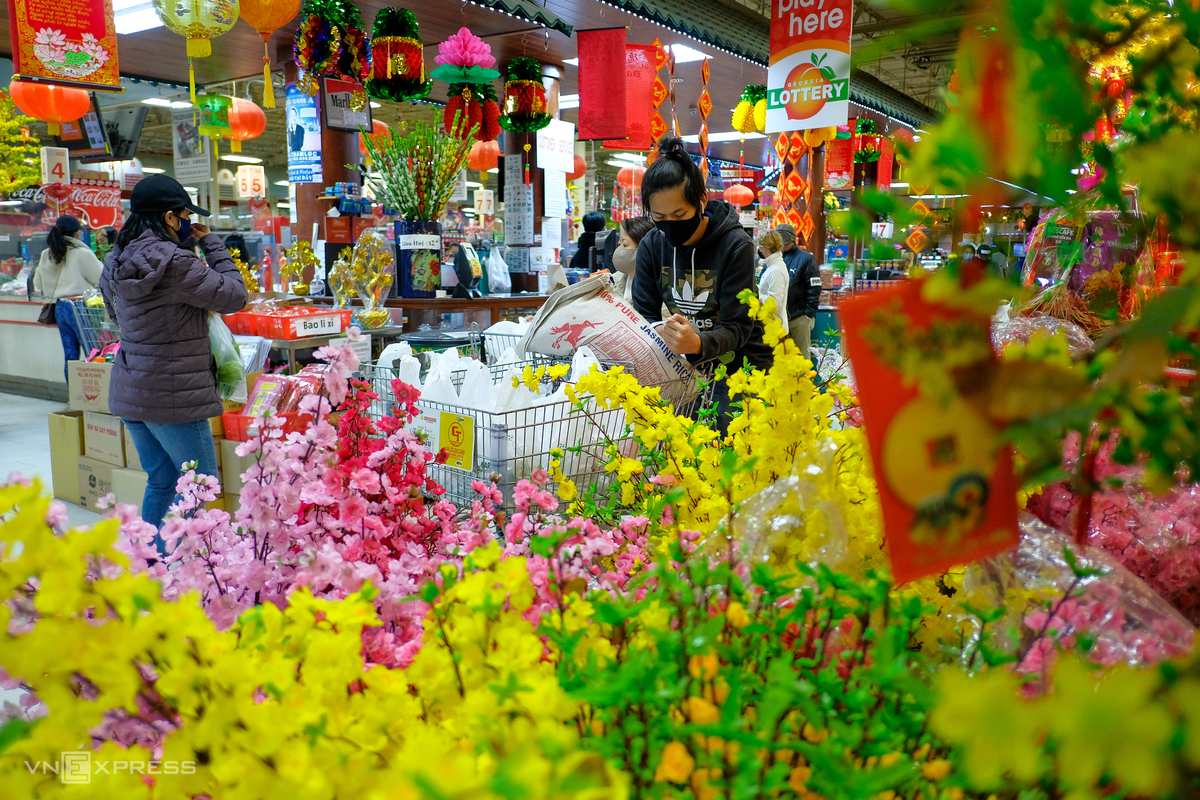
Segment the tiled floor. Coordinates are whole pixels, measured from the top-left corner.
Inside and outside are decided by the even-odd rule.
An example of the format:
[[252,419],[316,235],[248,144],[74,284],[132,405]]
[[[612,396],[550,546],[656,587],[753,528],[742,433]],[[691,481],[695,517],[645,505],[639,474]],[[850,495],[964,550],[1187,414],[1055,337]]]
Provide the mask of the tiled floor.
[[[0,480],[15,472],[40,479],[47,493],[52,492],[52,478],[48,420],[48,414],[64,409],[63,403],[35,399],[9,394],[0,394]],[[87,526],[101,519],[100,514],[67,502],[68,517],[72,526]]]

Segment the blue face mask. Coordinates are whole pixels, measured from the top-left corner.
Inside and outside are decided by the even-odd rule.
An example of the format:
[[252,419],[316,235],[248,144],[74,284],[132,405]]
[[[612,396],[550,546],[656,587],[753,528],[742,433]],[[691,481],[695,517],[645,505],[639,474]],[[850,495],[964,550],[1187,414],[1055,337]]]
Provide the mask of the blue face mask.
[[177,235],[181,244],[190,238],[191,223],[190,219],[180,217],[180,226],[177,231]]

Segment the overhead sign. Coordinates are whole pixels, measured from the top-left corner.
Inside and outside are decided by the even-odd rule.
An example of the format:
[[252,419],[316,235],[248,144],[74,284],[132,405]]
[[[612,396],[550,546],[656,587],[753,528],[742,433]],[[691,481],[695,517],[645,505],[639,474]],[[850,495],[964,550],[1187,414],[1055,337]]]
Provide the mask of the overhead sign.
[[242,199],[266,196],[266,183],[265,168],[261,166],[243,165],[237,169],[236,178],[238,189],[238,196]]
[[574,150],[575,128],[573,123],[553,119],[548,126],[538,131],[536,135],[537,149],[536,155],[537,161],[536,166],[541,169],[570,173],[574,171]]
[[479,189],[474,191],[473,200],[474,204],[474,208],[478,216],[492,216],[495,214],[494,195],[494,190]]
[[41,184],[70,184],[69,169],[69,152],[66,148],[48,147],[40,147],[41,179]]
[[195,114],[190,110],[175,110],[172,116],[172,131],[174,155],[173,169],[176,180],[185,183],[203,182],[212,180],[212,170],[208,147],[208,138],[200,135]]
[[849,111],[850,45],[852,22],[852,0],[772,0],[766,131],[770,133],[843,125],[847,122]]
[[117,43],[112,0],[8,0],[9,25],[15,73],[19,77],[27,77],[53,83],[112,91],[120,91],[120,78],[118,70]]

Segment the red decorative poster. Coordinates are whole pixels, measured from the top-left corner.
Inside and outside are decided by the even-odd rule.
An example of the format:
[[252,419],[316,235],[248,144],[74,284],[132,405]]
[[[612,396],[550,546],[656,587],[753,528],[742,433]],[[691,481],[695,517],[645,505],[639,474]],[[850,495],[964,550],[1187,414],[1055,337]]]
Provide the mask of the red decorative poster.
[[882,190],[889,190],[891,186],[895,149],[892,140],[881,136],[879,147],[880,156],[877,162],[877,187]]
[[626,44],[626,139],[604,140],[603,147],[609,149],[636,150],[650,150],[653,146],[651,131],[651,118],[654,112],[653,99],[654,82],[656,75],[655,67],[655,45]]
[[626,41],[626,28],[619,28],[577,31],[578,41],[579,111],[578,141],[619,138],[628,135],[627,120],[627,83],[620,78],[626,67],[625,51]]
[[960,347],[973,341],[992,360],[989,318],[927,301],[920,296],[924,281],[904,281],[898,288],[867,293],[843,305],[842,312],[848,354],[855,367],[859,396],[879,492],[894,580],[900,584],[1004,551],[1018,542],[1016,491],[1011,449],[998,443],[998,428],[952,389],[944,399],[923,394],[915,383],[906,384],[898,365],[912,358],[940,360],[949,341]]
[[58,84],[106,90],[119,90],[120,82],[112,0],[8,0],[10,37],[16,76]]
[[853,154],[853,139],[834,139],[827,142],[826,147],[825,169],[826,173],[824,189],[831,190],[848,189],[852,188],[854,167]]

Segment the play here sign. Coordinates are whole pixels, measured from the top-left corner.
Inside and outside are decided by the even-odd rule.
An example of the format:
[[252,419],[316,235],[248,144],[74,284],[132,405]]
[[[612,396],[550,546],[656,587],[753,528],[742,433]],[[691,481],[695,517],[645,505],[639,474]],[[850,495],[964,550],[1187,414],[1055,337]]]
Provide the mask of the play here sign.
[[769,133],[843,125],[847,122],[849,109],[850,39],[852,24],[852,0],[772,0],[771,51],[768,75],[768,104],[766,128]]

